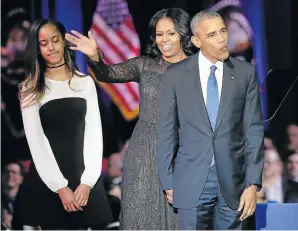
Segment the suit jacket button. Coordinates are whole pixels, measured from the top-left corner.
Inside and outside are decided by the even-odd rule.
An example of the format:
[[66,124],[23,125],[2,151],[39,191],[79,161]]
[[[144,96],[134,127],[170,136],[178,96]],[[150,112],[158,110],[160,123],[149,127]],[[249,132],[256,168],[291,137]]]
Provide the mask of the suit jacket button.
[[211,161],[207,161],[208,164],[211,164]]

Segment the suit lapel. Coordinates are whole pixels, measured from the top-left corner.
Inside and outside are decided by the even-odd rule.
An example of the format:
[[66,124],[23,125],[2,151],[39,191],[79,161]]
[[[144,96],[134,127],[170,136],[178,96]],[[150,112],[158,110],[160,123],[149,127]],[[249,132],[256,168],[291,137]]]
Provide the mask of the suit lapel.
[[207,112],[203,96],[200,78],[200,74],[198,62],[198,53],[191,58],[190,62],[187,67],[188,72],[187,75],[189,76],[188,87],[189,90],[194,103],[193,104],[195,108],[196,112],[198,112],[205,122],[208,128],[212,131],[211,126]]
[[220,101],[219,109],[217,117],[217,123],[216,121],[215,131],[217,130],[220,124],[221,123],[227,109],[231,100],[230,99],[234,91],[234,87],[236,82],[236,77],[232,75],[234,66],[230,60],[231,59],[229,59],[225,61],[223,65],[223,79],[221,96]]

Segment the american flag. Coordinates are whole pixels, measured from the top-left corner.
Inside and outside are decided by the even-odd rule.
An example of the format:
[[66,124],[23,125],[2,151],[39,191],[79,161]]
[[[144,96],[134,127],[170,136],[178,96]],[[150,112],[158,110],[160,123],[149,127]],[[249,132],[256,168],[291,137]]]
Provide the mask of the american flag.
[[[133,24],[132,18],[129,12],[127,2],[124,0],[98,0],[96,11],[93,16],[93,21],[91,29],[92,34],[97,42],[98,47],[104,54],[103,61],[107,64],[116,64],[137,56],[140,54],[140,41]],[[126,120],[131,120],[137,117],[139,112],[139,98],[138,83],[132,82],[127,83],[100,83],[102,86],[110,96],[113,101],[119,108],[122,114]]]

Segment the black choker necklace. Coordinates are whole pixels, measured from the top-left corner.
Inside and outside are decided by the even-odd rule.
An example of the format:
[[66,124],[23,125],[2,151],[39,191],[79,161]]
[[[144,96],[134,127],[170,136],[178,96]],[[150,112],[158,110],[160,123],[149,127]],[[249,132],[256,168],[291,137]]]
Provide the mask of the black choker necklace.
[[64,62],[63,64],[57,66],[53,66],[52,67],[50,66],[46,66],[51,69],[60,67],[66,64]]

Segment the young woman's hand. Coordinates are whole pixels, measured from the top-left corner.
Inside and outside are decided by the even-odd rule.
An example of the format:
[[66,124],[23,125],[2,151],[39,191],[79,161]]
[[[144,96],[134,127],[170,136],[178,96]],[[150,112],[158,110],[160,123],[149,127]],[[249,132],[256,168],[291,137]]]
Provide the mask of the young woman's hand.
[[75,196],[72,190],[68,187],[61,188],[63,189],[58,190],[58,194],[61,200],[65,210],[68,212],[83,211],[83,210],[77,201],[76,202]]
[[80,184],[77,189],[76,189],[74,194],[75,196],[76,201],[77,201],[80,206],[86,206],[88,202],[90,191],[90,186],[89,186],[85,184]]

